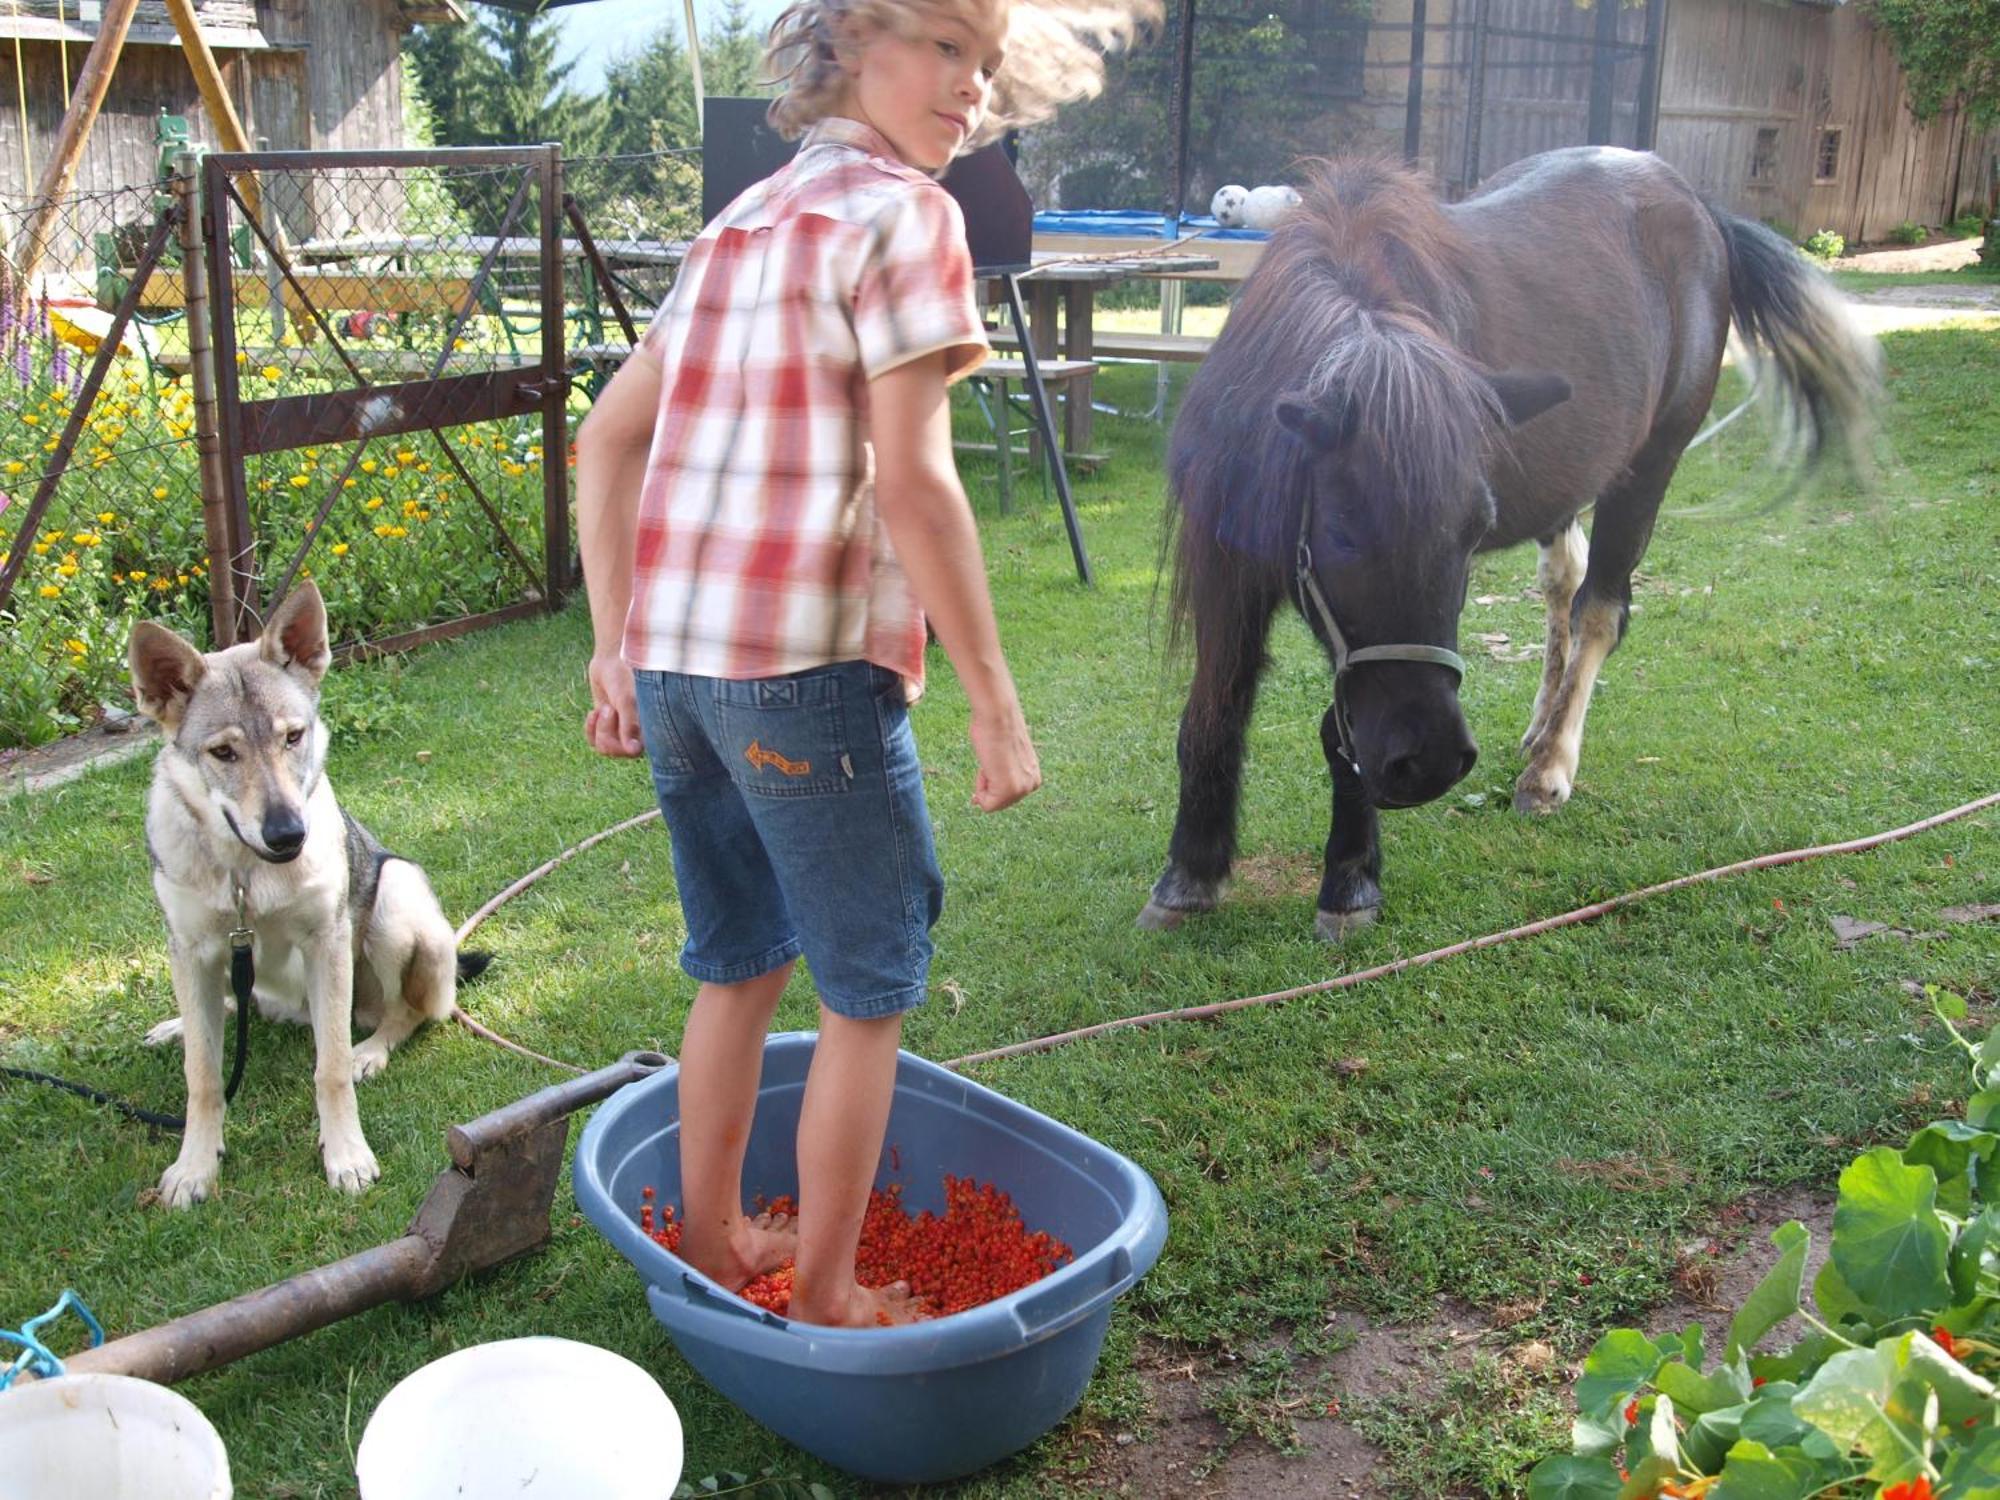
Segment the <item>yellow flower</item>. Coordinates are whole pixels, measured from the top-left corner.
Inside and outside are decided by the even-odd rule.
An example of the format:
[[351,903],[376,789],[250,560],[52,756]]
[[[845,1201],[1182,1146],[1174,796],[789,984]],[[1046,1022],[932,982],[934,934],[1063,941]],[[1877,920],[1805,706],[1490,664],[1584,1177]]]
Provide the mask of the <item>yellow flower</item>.
[[72,638],[65,641],[65,647],[72,655],[79,656],[87,655],[88,647],[86,643],[80,640]]
[[46,599],[59,598],[62,593],[61,586],[45,584],[38,589],[39,597]]
[[415,515],[419,507],[416,501],[412,500],[407,500],[402,503],[402,513],[406,518]]
[[122,584],[126,581],[123,573],[114,572],[110,576],[110,581],[115,584]]
[[277,365],[266,365],[260,369],[259,374],[268,381],[277,381],[282,373]]
[[371,458],[362,460],[360,467],[364,473],[374,474],[379,467],[378,461],[374,459]]
[[419,509],[416,513],[416,518],[420,521],[428,521],[432,513],[427,509]]
[[302,489],[308,486],[310,479],[308,475],[300,473],[290,476],[288,483],[295,488]]
[[88,547],[94,547],[100,544],[100,538],[97,534],[88,532],[78,532],[73,539],[80,545]]
[[332,554],[336,556],[345,556],[350,550],[349,544],[345,542],[340,542],[332,545],[331,550]]
[[152,587],[155,591],[162,592],[168,591],[172,586],[172,580],[164,576],[157,576],[152,581]]
[[[97,520],[102,525],[112,525],[116,519],[115,512],[107,511],[98,513]],[[156,493],[156,498],[165,498],[163,496]]]
[[371,511],[379,509],[384,503],[383,497],[378,495],[369,498],[364,504],[364,509]]
[[144,570],[134,569],[128,575],[129,580],[133,582],[142,582],[148,577],[148,573]]
[[49,552],[51,543],[45,542],[37,542],[34,547],[35,554],[39,556],[45,555]]
[[431,466],[427,461],[416,465],[416,471],[420,474],[428,474],[431,470]]
[[408,464],[414,461],[416,456],[412,450],[402,449],[395,454],[398,464]]
[[393,528],[387,523],[378,523],[373,529],[374,533],[379,537],[387,538],[393,534]]
[[248,354],[239,350],[235,356],[236,363],[240,366],[248,364]]
[[9,461],[5,466],[6,472],[10,474],[18,474],[24,471],[26,465],[19,461]]
[[41,446],[44,452],[54,452],[60,445],[60,438],[52,437]]
[[386,479],[395,477],[399,471],[395,465],[388,465],[383,468],[382,472],[382,476]]
[[152,489],[152,497],[156,500],[164,500],[168,498],[169,494],[168,488],[164,486],[157,486]]
[[189,575],[185,573],[181,573],[177,575],[177,582],[184,586],[189,582]]
[[396,525],[389,528],[392,535],[398,538],[407,537],[408,533],[407,528],[400,525]]
[[359,481],[350,476],[343,480],[343,489],[350,489],[356,487]]
[[56,569],[60,576],[67,578],[76,576],[79,566],[73,561],[66,561]]
[[21,421],[28,425],[38,425],[41,420],[40,416],[36,413],[32,412],[26,412],[21,415]]

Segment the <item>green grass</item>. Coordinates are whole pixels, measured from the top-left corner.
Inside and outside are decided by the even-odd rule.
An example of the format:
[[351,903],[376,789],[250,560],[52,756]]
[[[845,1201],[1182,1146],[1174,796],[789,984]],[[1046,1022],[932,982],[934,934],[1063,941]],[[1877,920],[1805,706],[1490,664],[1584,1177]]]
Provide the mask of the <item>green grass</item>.
[[[1017,481],[1017,514],[994,517],[991,469],[968,460],[1000,616],[1048,780],[1039,796],[995,818],[971,812],[965,702],[941,656],[916,717],[949,888],[929,1004],[910,1019],[906,1045],[935,1059],[1118,1016],[1294,986],[1552,913],[1707,865],[1897,825],[1995,789],[2000,724],[2000,383],[1988,331],[1892,336],[1894,467],[1877,499],[1835,498],[1775,515],[1665,516],[1644,566],[1631,630],[1594,702],[1575,801],[1547,821],[1507,809],[1537,664],[1477,658],[1463,692],[1484,755],[1468,781],[1437,804],[1384,818],[1384,918],[1337,952],[1310,937],[1328,790],[1316,734],[1328,673],[1296,619],[1281,626],[1251,734],[1241,844],[1253,867],[1218,914],[1162,936],[1131,925],[1163,858],[1175,807],[1174,731],[1185,665],[1162,661],[1155,591],[1162,430],[1141,420],[1099,418],[1108,465],[1076,488],[1100,586],[1075,585],[1057,508]],[[1993,899],[2000,858],[1990,814],[1866,856],[1817,862],[1658,899],[1597,923],[1351,990],[1199,1024],[1123,1033],[977,1070],[979,1079],[1132,1155],[1159,1180],[1173,1219],[1163,1260],[1121,1307],[1082,1416],[957,1494],[1056,1495],[1077,1486],[1092,1424],[1132,1423],[1142,1397],[1131,1367],[1139,1337],[1247,1351],[1343,1308],[1413,1320],[1438,1301],[1539,1304],[1517,1336],[1548,1339],[1565,1358],[1668,1297],[1674,1244],[1746,1191],[1831,1180],[1860,1143],[1903,1136],[1963,1074],[1900,980],[2000,988],[2000,926],[1941,923],[1939,908]],[[141,1205],[175,1143],[50,1090],[0,1086],[0,1323],[16,1325],[74,1285],[116,1332],[136,1329],[399,1235],[443,1160],[441,1130],[546,1084],[549,1075],[449,1027],[416,1038],[361,1098],[385,1179],[359,1202],[331,1194],[316,1167],[306,1034],[262,1026],[231,1124],[220,1201],[177,1216]],[[422,860],[455,917],[569,844],[649,805],[643,768],[593,757],[580,743],[588,621],[578,609],[332,677],[333,775],[346,805],[396,848]],[[691,1475],[766,1467],[853,1489],[710,1394],[671,1350],[626,1266],[576,1214],[564,1180],[550,1249],[420,1305],[376,1311],[185,1386],[222,1431],[245,1496],[351,1494],[350,1445],[395,1380],[461,1344],[540,1331],[596,1341],[656,1370],[684,1415]],[[145,877],[143,762],[0,807],[0,1056],[177,1110],[180,1061],[137,1042],[172,1007],[162,927]],[[581,857],[499,912],[478,937],[500,960],[466,1001],[488,1023],[534,1048],[594,1064],[639,1046],[674,1049],[693,989],[672,962],[681,933],[665,839],[651,827]],[[1430,1451],[1417,1409],[1369,1409],[1407,1491],[1504,1492],[1559,1423],[1539,1400]],[[1482,562],[1464,630],[1541,639],[1531,549]],[[1670,504],[1701,504],[1751,483],[1763,450],[1747,421],[1689,459]],[[1834,948],[1832,914],[1878,919],[1936,937]],[[1151,372],[1112,371],[1100,388],[1127,410],[1147,404]],[[1233,1430],[1257,1430],[1255,1389],[1218,1397]],[[1615,1158],[1638,1167],[1622,1192],[1580,1166]],[[809,1026],[813,995],[800,979],[779,1024]]]

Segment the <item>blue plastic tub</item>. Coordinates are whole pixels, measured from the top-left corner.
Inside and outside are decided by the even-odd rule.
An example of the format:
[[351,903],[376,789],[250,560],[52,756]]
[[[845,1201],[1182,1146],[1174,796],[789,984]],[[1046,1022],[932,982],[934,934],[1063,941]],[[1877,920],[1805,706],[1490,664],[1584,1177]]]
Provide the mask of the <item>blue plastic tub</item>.
[[[655,1186],[660,1203],[678,1203],[677,1069],[670,1067],[617,1093],[591,1119],[578,1146],[573,1185],[582,1210],[639,1271],[652,1309],[685,1357],[710,1384],[771,1430],[844,1471],[887,1483],[935,1482],[969,1473],[1025,1447],[1067,1415],[1080,1399],[1098,1358],[1113,1302],[1156,1262],[1167,1233],[1165,1205],[1151,1177],[1124,1156],[1038,1113],[922,1059],[901,1053],[878,1187],[901,1181],[908,1209],[942,1211],[944,1173],[992,1183],[1011,1195],[1028,1227],[1054,1234],[1075,1252],[1072,1262],[1018,1293],[958,1314],[905,1327],[848,1330],[793,1323],[738,1298],[654,1243],[637,1226],[643,1186]],[[797,1192],[794,1142],[814,1034],[790,1033],[770,1037],[745,1171],[747,1187],[768,1196]]]

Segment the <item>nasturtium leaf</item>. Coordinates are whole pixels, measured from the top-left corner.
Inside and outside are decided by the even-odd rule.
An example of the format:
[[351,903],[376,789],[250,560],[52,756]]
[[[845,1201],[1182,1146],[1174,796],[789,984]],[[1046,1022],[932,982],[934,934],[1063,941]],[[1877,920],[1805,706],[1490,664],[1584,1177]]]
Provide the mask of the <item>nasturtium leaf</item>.
[[1689,1414],[1698,1415],[1742,1404],[1744,1394],[1723,1370],[1705,1373],[1699,1372],[1680,1362],[1671,1360],[1663,1363],[1653,1377],[1655,1387],[1671,1397],[1677,1407]]
[[1961,1304],[1975,1300],[1982,1275],[2000,1259],[2000,1207],[1988,1207],[1961,1228],[1952,1248],[1949,1260],[1949,1273],[1955,1302]]
[[1963,1021],[1969,1013],[1969,1003],[1962,997],[1952,992],[1939,990],[1936,986],[1926,986],[1926,994],[1938,1014],[1949,1021]]
[[1921,1331],[1911,1331],[1894,1345],[1906,1371],[1922,1380],[1938,1398],[1940,1420],[1955,1432],[1968,1420],[1990,1419],[1997,1401],[1995,1383],[1971,1371]]
[[1894,1149],[1882,1146],[1857,1157],[1841,1174],[1833,1228],[1832,1261],[1853,1293],[1890,1317],[1909,1316],[1946,1303],[1951,1293],[1946,1267],[1950,1236],[1935,1210],[1937,1179],[1929,1167],[1906,1165]]
[[1810,1232],[1795,1219],[1775,1230],[1770,1239],[1779,1251],[1779,1258],[1745,1300],[1730,1325],[1725,1346],[1725,1359],[1752,1348],[1764,1335],[1796,1314],[1799,1309],[1804,1270],[1811,1239]]
[[1875,1314],[1876,1310],[1863,1301],[1845,1279],[1836,1263],[1830,1259],[1822,1265],[1814,1281],[1813,1298],[1823,1320],[1838,1327],[1850,1318],[1865,1319]]
[[1616,1500],[1621,1488],[1617,1470],[1609,1459],[1566,1454],[1544,1459],[1528,1475],[1528,1500]]
[[1901,1154],[1908,1165],[1930,1167],[1938,1178],[1938,1204],[1961,1218],[1969,1215],[1973,1200],[1984,1197],[1996,1151],[2000,1151],[2000,1135],[1967,1126],[1958,1120],[1944,1120],[1931,1124],[1917,1134]]
[[1735,1444],[1728,1452],[1717,1483],[1706,1492],[1708,1500],[1804,1500],[1817,1486],[1815,1470],[1809,1463],[1796,1459],[1788,1461],[1763,1444],[1745,1439]]
[[[1794,1413],[1822,1430],[1842,1452],[1859,1451],[1870,1459],[1869,1473],[1880,1480],[1898,1476],[1923,1454],[1924,1443],[1920,1384],[1905,1377],[1893,1343],[1838,1354],[1829,1359],[1792,1401]],[[1910,1410],[1911,1392],[1903,1388],[1916,1383],[1917,1409]]]
[[1989,1425],[1979,1431],[1969,1444],[1955,1452],[1945,1464],[1942,1475],[1946,1490],[1954,1496],[1971,1487],[2000,1486],[2000,1429]]
[[1750,1405],[1741,1421],[1742,1437],[1772,1450],[1799,1444],[1813,1429],[1793,1412],[1791,1402],[1792,1388],[1775,1391],[1772,1385],[1768,1384],[1759,1390],[1759,1398]]
[[1741,1437],[1741,1421],[1748,1408],[1744,1403],[1703,1413],[1680,1434],[1680,1441],[1684,1462],[1698,1472],[1711,1475],[1719,1472],[1728,1454]]
[[1662,1350],[1642,1333],[1630,1328],[1614,1330],[1602,1336],[1586,1358],[1583,1375],[1576,1387],[1576,1398],[1580,1412],[1589,1417],[1606,1417],[1622,1407],[1635,1391],[1651,1379],[1663,1360]]
[[1628,1470],[1628,1477],[1618,1493],[1618,1500],[1655,1500],[1663,1485],[1680,1477],[1678,1464],[1672,1460],[1657,1454],[1649,1454],[1643,1458],[1631,1461]]
[[[1975,1128],[1992,1128],[2000,1124],[2000,1088],[1984,1088],[1973,1094],[1966,1104],[1964,1114],[1965,1123]],[[2000,1027],[1996,1027],[1994,1033],[1989,1033],[1988,1042],[1996,1034],[2000,1034]]]

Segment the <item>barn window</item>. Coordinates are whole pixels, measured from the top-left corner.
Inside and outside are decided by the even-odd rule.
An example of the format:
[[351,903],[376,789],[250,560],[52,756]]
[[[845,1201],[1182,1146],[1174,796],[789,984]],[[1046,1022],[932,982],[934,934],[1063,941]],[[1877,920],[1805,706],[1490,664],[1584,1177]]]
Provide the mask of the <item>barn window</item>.
[[1748,179],[1752,182],[1774,182],[1778,175],[1779,131],[1774,127],[1760,127],[1757,131]]
[[1815,181],[1819,183],[1831,183],[1838,181],[1840,164],[1843,129],[1839,127],[1827,127],[1820,130],[1816,155]]

